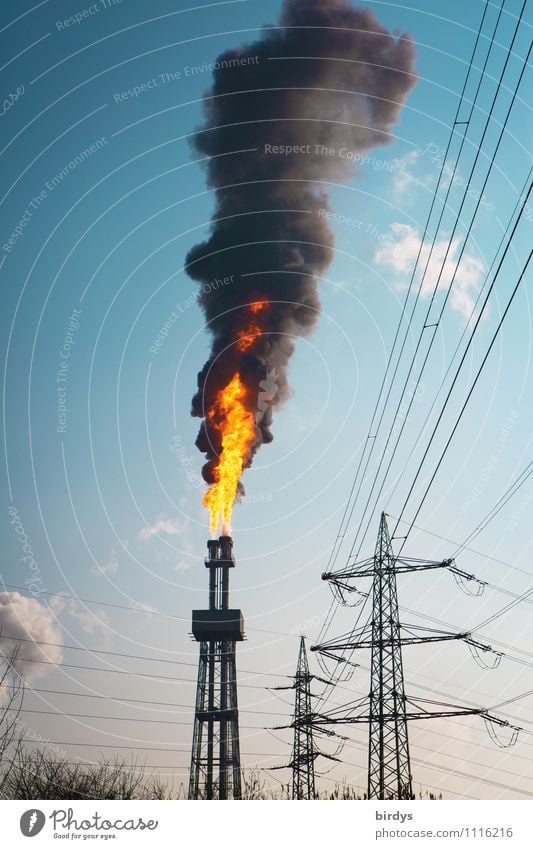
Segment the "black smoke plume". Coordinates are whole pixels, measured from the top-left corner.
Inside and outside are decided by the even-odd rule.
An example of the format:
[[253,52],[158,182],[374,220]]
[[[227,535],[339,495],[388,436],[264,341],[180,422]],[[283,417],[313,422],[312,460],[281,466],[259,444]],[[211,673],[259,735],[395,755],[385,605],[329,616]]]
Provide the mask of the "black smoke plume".
[[[373,147],[387,144],[408,93],[415,83],[413,42],[408,35],[392,36],[372,13],[342,0],[285,0],[277,27],[265,27],[258,40],[222,54],[215,64],[212,88],[206,93],[204,103],[205,123],[194,136],[194,152],[207,157],[208,185],[216,191],[210,238],[192,249],[186,259],[188,274],[202,285],[199,300],[213,338],[211,354],[198,377],[198,390],[192,401],[192,415],[203,418],[218,393],[238,371],[247,389],[246,406],[255,414],[260,382],[274,373],[276,389],[272,405],[258,418],[257,439],[250,454],[263,442],[271,441],[272,406],[288,397],[287,368],[296,338],[310,333],[319,317],[320,303],[316,283],[333,258],[334,237],[326,218],[330,185],[349,180],[355,170],[354,159]],[[221,447],[219,431],[203,421],[196,444],[208,459],[203,471],[206,482],[213,482],[213,470]],[[270,306],[257,317],[262,330],[247,351],[240,351],[235,343],[250,320],[249,303],[266,299]],[[228,278],[226,285],[213,283]]]

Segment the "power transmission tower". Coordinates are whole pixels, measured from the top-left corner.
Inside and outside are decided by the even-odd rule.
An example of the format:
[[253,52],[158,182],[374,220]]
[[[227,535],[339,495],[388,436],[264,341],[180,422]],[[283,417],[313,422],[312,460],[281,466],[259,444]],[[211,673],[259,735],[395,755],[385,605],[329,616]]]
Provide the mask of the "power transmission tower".
[[[396,580],[392,548],[384,513],[382,515],[374,562],[372,636],[371,667],[368,790],[369,798],[383,798],[395,791],[399,799],[413,799],[408,737],[408,732]],[[384,720],[387,715],[392,718],[388,721]]]
[[[408,733],[408,721],[451,716],[480,715],[489,723],[514,729],[510,746],[515,742],[518,729],[493,716],[483,709],[449,705],[435,701],[418,698],[414,700],[406,696],[402,655],[402,646],[450,640],[461,640],[467,643],[475,653],[492,651],[491,647],[473,640],[469,632],[452,634],[434,629],[400,624],[396,575],[403,573],[446,568],[459,580],[469,582],[477,579],[457,568],[453,560],[429,561],[394,556],[385,514],[382,513],[377,543],[373,558],[350,565],[339,571],[324,574],[322,578],[330,582],[338,594],[357,591],[349,582],[353,579],[372,576],[372,615],[370,625],[354,629],[343,637],[312,646],[311,650],[339,660],[337,653],[364,648],[371,648],[370,696],[354,705],[355,710],[362,709],[363,713],[343,713],[346,708],[337,708],[316,720],[317,724],[340,724],[369,723],[368,762],[368,799],[413,799],[413,794]],[[496,653],[493,668],[499,663],[500,656]],[[424,708],[424,704],[438,709]]]
[[[305,643],[305,637],[301,636],[300,645],[296,672],[291,685],[272,688],[276,690],[295,690],[295,696],[293,720],[289,726],[278,726],[277,728],[290,728],[294,730],[294,737],[291,761],[287,766],[292,769],[292,799],[297,800],[311,800],[316,798],[315,773],[315,762],[319,755],[336,761],[335,756],[323,753],[316,745],[314,733],[330,736],[337,736],[322,727],[316,729],[315,720],[322,717],[312,711],[312,702],[311,681],[316,680],[326,684],[330,682],[310,673]],[[278,770],[287,767],[273,767]]]
[[192,634],[200,644],[200,652],[190,774],[189,799],[241,799],[241,781],[236,670],[236,642],[244,640],[244,624],[241,610],[229,608],[229,570],[235,566],[232,550],[232,538],[222,535],[218,540],[208,540],[208,557],[204,563],[209,570],[209,609],[192,611]]

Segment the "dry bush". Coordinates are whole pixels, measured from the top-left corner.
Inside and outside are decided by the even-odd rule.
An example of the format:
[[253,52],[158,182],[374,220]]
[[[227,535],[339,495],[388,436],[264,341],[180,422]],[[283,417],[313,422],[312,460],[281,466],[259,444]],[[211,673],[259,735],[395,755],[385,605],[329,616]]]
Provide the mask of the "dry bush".
[[153,776],[146,777],[144,767],[118,760],[105,760],[95,764],[69,761],[55,755],[49,755],[46,751],[19,747],[16,757],[12,760],[8,772],[1,783],[1,794],[3,799],[26,800],[72,800],[95,799],[101,800],[136,799],[150,800],[171,798],[169,790],[159,777]]

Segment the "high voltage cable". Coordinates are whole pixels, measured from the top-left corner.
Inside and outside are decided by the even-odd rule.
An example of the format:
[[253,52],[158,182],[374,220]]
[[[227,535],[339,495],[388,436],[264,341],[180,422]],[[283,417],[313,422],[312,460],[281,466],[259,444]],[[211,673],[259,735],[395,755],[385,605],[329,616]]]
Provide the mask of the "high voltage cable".
[[[431,621],[446,628],[452,628],[455,627],[437,618],[421,614],[416,611],[406,607],[401,607],[400,609],[420,618]],[[531,657],[533,660],[533,653],[517,647],[511,646],[497,639],[491,638],[491,643],[497,646],[502,646],[509,649]],[[501,652],[501,656],[513,662],[533,668],[533,661],[527,661],[522,658],[519,658],[509,653]],[[480,639],[485,639],[474,628],[469,632],[472,634],[476,633]]]
[[[508,108],[507,112],[494,152],[492,161],[486,173],[481,192],[473,214],[471,220],[466,236],[464,240],[460,255],[458,260],[449,286],[447,290],[443,305],[441,309],[437,324],[435,325],[430,344],[426,352],[425,358],[417,380],[416,388],[418,388],[424,369],[428,359],[431,348],[436,337],[437,329],[440,323],[448,298],[460,264],[461,259],[468,241],[472,226],[475,220],[483,192],[491,173],[495,158],[505,131],[509,118],[527,63],[526,59],[521,72]],[[350,557],[353,553],[364,521],[364,517],[378,479],[385,453],[387,447],[395,425],[399,409],[402,403],[416,356],[424,331],[426,328],[430,312],[444,266],[453,238],[453,234],[451,235],[445,259],[435,287],[420,335],[416,350],[402,392],[387,439],[387,442],[380,461],[363,513],[361,520],[357,529],[353,545],[350,552]],[[494,95],[489,114],[489,117],[482,135],[478,150],[468,179],[468,183],[463,198],[458,215],[459,216],[464,204],[466,200],[468,188],[476,167],[477,161],[481,151],[482,145],[498,95],[499,91],[499,85]],[[501,74],[500,78],[500,82],[503,80],[512,51],[513,46],[518,32],[520,22],[525,5],[524,2],[513,36]],[[378,498],[385,484],[386,478],[396,451],[400,439],[402,435],[405,424],[405,419],[404,424],[401,429],[385,476],[382,482],[380,490],[377,497]],[[369,516],[368,523],[362,538],[358,553],[363,543],[371,520],[371,516]],[[433,250],[432,246],[424,274],[419,291],[420,294],[422,285],[429,263],[429,259]],[[437,237],[438,231],[442,218],[442,214],[435,232],[435,240]],[[413,391],[409,408],[411,407],[415,394]],[[365,473],[370,459],[370,455],[367,460],[367,464],[365,468]],[[454,234],[457,226],[458,218],[454,227]],[[532,51],[530,46],[527,59]],[[353,657],[354,651],[353,649],[349,658]],[[321,634],[323,634],[326,628],[322,628]],[[360,491],[363,481],[362,479],[359,489]],[[419,510],[421,509],[423,502],[422,500]],[[466,400],[468,402],[471,392]],[[402,550],[406,540],[404,539]],[[375,445],[374,441],[371,451]],[[415,519],[419,516],[417,512]],[[487,359],[485,358],[482,367]],[[382,418],[385,411],[384,407]],[[389,393],[392,387],[392,382]],[[479,376],[479,372],[476,381]]]
[[[434,537],[444,542],[457,546],[478,556],[502,565],[513,570],[517,571],[530,577],[533,577],[533,573],[527,571],[520,568],[515,565],[494,557],[485,553],[469,547],[463,544],[440,535],[415,524],[414,523],[413,528],[421,532]],[[396,519],[397,517],[389,513],[387,513],[392,519]],[[406,520],[402,520],[402,524],[409,524]]]
[[478,624],[476,630],[489,624],[490,624],[498,618],[506,613],[511,609],[521,602],[529,599],[530,596],[533,595],[533,587],[530,587],[529,589],[512,601]]
[[[462,357],[438,418],[423,456],[399,516],[392,536],[394,537],[416,483],[421,470],[445,411],[473,339],[479,326],[480,321],[497,279],[513,237],[522,217],[519,215],[512,230],[505,250],[501,258],[488,291],[483,305]],[[513,290],[488,347],[450,435],[410,526],[404,538],[398,554],[403,550],[409,533],[421,510],[428,493],[455,433],[485,365],[498,335],[522,281],[531,258],[531,253]],[[523,211],[531,190],[531,186],[521,205]],[[355,649],[352,649],[349,658],[353,657]],[[362,519],[356,534],[356,539],[363,520]],[[354,540],[351,553],[356,544]]]
[[[151,700],[146,700],[123,697],[116,697],[100,694],[91,694],[87,693],[38,688],[29,688],[27,693],[45,693],[72,696],[104,699],[110,701],[129,702],[171,707],[181,707],[188,708],[191,706],[186,704],[173,703]],[[285,717],[286,713],[273,712],[272,710],[265,711],[250,709],[242,709],[241,712],[273,715]],[[452,698],[449,694],[444,693],[422,684],[412,685],[432,693],[443,696],[447,698]],[[503,704],[509,704],[521,700],[530,694],[530,690],[517,696],[507,699]],[[369,668],[362,664],[358,664],[362,670],[369,671]],[[337,688],[349,692],[353,692],[347,688],[337,685]],[[480,693],[478,694],[484,698],[489,694]],[[325,700],[324,695],[319,698]],[[493,709],[498,706],[490,706]],[[474,690],[470,692],[477,693]]]
[[[114,608],[125,611],[129,613],[138,613],[147,614],[151,616],[158,616],[183,622],[189,622],[189,618],[179,616],[178,615],[142,607],[132,607],[102,600],[97,600],[68,594],[62,591],[47,591],[39,589],[39,595],[59,598],[73,600],[87,604],[94,604]],[[2,581],[2,587],[17,590],[29,594],[29,590],[27,586],[15,585]],[[247,626],[247,631],[278,634],[280,632],[257,628]],[[175,653],[185,653],[183,652],[172,652]]]
[[[332,551],[328,560],[327,571],[334,566],[355,507],[359,491],[350,510],[350,503],[354,492],[366,449],[366,445],[371,439],[371,433],[385,386],[404,316],[415,279],[415,274],[424,241],[428,230],[446,162],[457,124],[463,99],[469,79],[489,4],[485,1],[485,5],[463,85],[451,131],[449,136],[438,179],[426,221],[420,246],[407,291],[383,378],[362,453],[355,475],[335,542]],[[319,641],[327,631],[329,618],[335,607],[335,603],[333,599],[318,637]],[[489,45],[488,56],[496,30],[495,28]],[[408,331],[414,314],[411,314],[407,330]],[[475,102],[475,97],[472,103],[472,109]],[[454,166],[454,172],[457,162]]]
[[[409,374],[406,379],[394,418],[387,439],[386,448],[390,439],[397,416],[398,411],[401,405],[405,391],[416,355],[426,324],[440,278],[440,273],[426,316],[417,347],[409,370]],[[481,150],[481,145],[486,133],[498,94],[499,87],[498,85],[491,107],[488,118],[476,156],[469,176],[468,181],[458,215],[459,216],[467,196],[468,187],[472,178]],[[411,321],[421,292],[424,279],[438,234],[439,229],[446,206],[448,195],[453,181],[450,181],[444,203],[434,236],[433,242],[420,285],[411,316]],[[378,478],[382,463],[385,456],[385,452],[384,450],[372,486],[359,524],[351,551],[350,556],[352,555],[357,541],[357,538],[361,529],[365,514]],[[481,192],[479,200],[476,206],[468,232],[462,248],[461,253],[454,272],[441,312],[441,317],[444,310],[449,293],[454,281],[461,258],[468,240],[468,236],[480,203],[482,195]],[[504,77],[507,65],[518,30],[520,20],[519,18],[513,37],[501,75],[500,82]],[[518,83],[510,105],[508,113],[502,128],[495,152],[497,151],[506,126],[510,111],[515,98],[519,83]],[[480,79],[479,83],[473,103],[475,104],[481,83],[483,79],[484,72],[492,44],[493,34],[489,49]],[[367,461],[363,475],[356,498],[356,501],[364,480],[364,475],[368,466],[373,449],[375,445],[375,441],[374,439]],[[398,359],[394,375],[395,376],[398,368],[410,325],[410,321],[404,338],[404,342]],[[389,392],[381,415],[379,426],[381,425],[394,380],[393,379],[389,388]],[[434,340],[436,335],[436,330],[435,328],[430,345],[426,354],[426,358],[424,362],[424,367],[426,362]],[[484,189],[492,169],[492,163],[491,163],[484,181],[483,188]],[[321,636],[323,635],[329,626],[331,620],[330,616],[330,621],[325,623],[325,624],[321,631]],[[446,254],[447,255],[454,235],[452,234]],[[415,273],[420,253],[420,251],[413,272],[413,276]],[[462,139],[460,151],[462,150],[466,135]],[[419,384],[422,373],[421,371],[418,378],[417,385]],[[502,4],[498,18],[499,21],[501,13]],[[356,503],[354,502],[351,513],[352,513]],[[454,167],[454,173],[457,166],[457,161]],[[475,106],[474,105],[472,106],[471,115]],[[454,229],[454,233],[457,225],[457,220]],[[365,536],[368,529],[368,525],[365,531]],[[421,250],[423,242],[423,240],[419,249]],[[400,437],[403,430],[403,426],[400,433]],[[522,9],[521,16],[523,12],[523,7]],[[382,490],[384,481],[381,488]],[[496,31],[497,25],[494,31]],[[397,448],[398,440],[396,446]]]
[[[171,720],[167,720],[118,716],[117,717],[102,715],[80,714],[69,713],[60,711],[50,711],[39,709],[32,709],[13,707],[5,707],[3,711],[14,711],[18,713],[24,713],[64,717],[69,718],[79,718],[99,720],[107,720],[125,722],[140,722],[149,724],[190,726],[190,722]],[[264,730],[262,726],[244,726],[240,727],[250,730]]]
[[[446,292],[436,323],[427,324],[429,316],[455,233],[463,206],[468,196],[468,191],[482,147],[481,148],[492,115],[512,51],[513,44],[518,33],[522,15],[527,0],[524,0],[519,19],[512,39],[491,106],[488,119],[484,129],[472,168],[470,172],[461,203],[449,241],[445,256],[434,287],[424,321],[393,418],[379,464],[362,515],[349,556],[352,557],[374,489],[376,485],[389,442],[393,432],[422,340],[426,329],[433,328],[433,330],[411,398],[374,505],[370,514],[356,557],[357,559],[369,527],[373,512],[383,489],[412,405],[434,343],[462,257],[466,248],[475,219],[502,140],[504,136],[508,121],[523,77],[527,67],[531,50],[530,46],[510,102],[480,193],[469,225],[461,247],[459,256],[449,285]],[[435,241],[434,240],[421,281],[421,287],[424,280]]]
[[[82,745],[98,748],[100,744],[70,743],[66,741],[50,741],[50,745]],[[67,714],[65,715],[81,718],[114,719],[123,719],[127,721],[131,718],[117,717],[96,717],[92,715],[73,715]],[[148,747],[136,747],[116,746],[117,749],[146,750],[153,750]],[[250,756],[258,756],[279,757],[275,753],[246,753]],[[164,749],[160,747],[154,747],[153,751],[175,751],[171,749]],[[49,714],[55,712],[39,711],[33,711],[29,710],[30,713],[44,713]],[[114,748],[110,745],[102,744],[100,748]],[[165,765],[160,768],[172,769],[172,765]],[[501,772],[509,772],[498,767],[496,769]],[[254,725],[247,728],[255,730],[258,729]],[[173,722],[171,724],[186,724],[188,723]],[[476,777],[475,779],[483,782],[484,780]],[[416,744],[419,748],[426,748]],[[134,717],[131,721],[137,721]],[[27,741],[35,743],[37,741]],[[170,724],[164,722],[161,724]],[[447,735],[439,735],[447,737]],[[351,742],[355,742],[350,738]],[[459,756],[451,756],[456,758]],[[435,768],[441,768],[436,766]]]
[[420,429],[414,444],[392,490],[388,493],[388,501],[384,508],[388,514],[387,507],[397,490],[399,484],[410,464],[411,459],[422,438],[424,431],[455,360],[459,351],[464,338],[472,320],[476,313],[479,302],[497,261],[501,249],[505,241],[509,229],[512,225],[515,214],[519,207],[522,199],[530,184],[533,171],[531,168],[519,194],[505,230],[501,238],[482,285],[476,297],[472,310],[454,351],[430,408]]
[[[444,214],[447,207],[447,201],[453,185],[453,181],[466,138],[466,136],[482,82],[483,82],[485,71],[493,45],[494,36],[498,26],[502,12],[504,3],[502,3],[500,7],[495,27],[491,37],[489,47],[481,73],[477,88],[472,103],[472,108],[468,120],[460,124],[466,123],[467,128],[464,132],[461,142],[460,148],[457,156],[438,220],[428,256],[411,314],[410,320],[406,329],[394,372],[385,401],[377,429],[371,446],[356,498],[357,498],[362,488],[364,482],[364,478],[376,443],[376,438],[384,417],[401,360],[407,339],[409,330],[419,301],[427,271],[436,242]],[[401,405],[410,374],[421,342],[429,313],[438,285],[438,280],[434,291],[422,330],[419,336],[419,340],[409,368],[409,372],[393,419],[393,424],[395,423],[399,409]],[[474,172],[481,149],[481,145],[486,131],[489,124],[494,102],[488,115],[487,120],[481,141],[477,151],[476,157],[468,179],[463,198],[457,217],[455,227],[457,225],[463,205],[467,196],[468,188]],[[375,479],[367,503],[364,508],[363,513],[350,554],[352,556],[357,539],[372,492],[377,480],[384,456],[384,452],[377,470]],[[420,243],[418,252],[413,269],[411,280],[413,280],[416,273],[424,245],[426,231],[425,230]],[[443,164],[438,183],[435,191],[437,197],[444,166]],[[392,425],[391,428],[384,451],[385,451],[392,432]],[[449,241],[446,257],[453,238],[453,233]],[[456,125],[460,107],[459,105],[454,127]],[[499,92],[499,84],[496,91]],[[500,81],[503,77],[504,69]]]
[[[521,284],[531,260],[532,251],[529,255],[494,333],[491,341],[458,416],[453,428],[427,486],[421,501],[408,528],[407,533],[398,552],[398,556],[403,549],[412,527],[418,516],[453,438],[488,358],[505,319]],[[400,520],[403,515],[414,488],[430,446],[435,432],[440,422],[450,395],[449,393],[425,452],[400,513]],[[393,537],[397,528],[395,527]]]
[[[471,548],[464,543],[458,543],[454,540],[450,540],[415,524],[413,528],[420,531],[456,546],[462,551],[468,551],[486,559],[491,560],[533,578],[533,573],[521,569],[515,565],[503,561],[485,553]],[[521,594],[515,593],[502,587],[485,580],[479,582],[489,588],[502,594],[510,596],[517,599],[522,599]],[[292,639],[296,639],[297,635],[291,633],[268,629],[265,629],[265,632]],[[75,596],[62,596],[67,598],[77,599],[85,603],[98,605],[107,603],[100,600],[90,599],[86,598],[82,599]],[[65,649],[81,650],[90,653],[99,653],[100,650],[78,646],[70,646],[64,645]],[[4,582],[3,586],[29,594],[28,588],[19,585],[5,584]],[[256,675],[266,675],[272,677],[278,677],[284,673],[264,673],[252,672],[248,670],[239,670],[245,673]],[[182,617],[178,617],[158,611],[149,611],[154,615],[178,619],[184,621]],[[507,500],[508,501],[533,473],[533,468],[530,473],[516,487]],[[156,659],[163,662],[179,663],[197,668],[196,664],[183,661],[168,661],[163,658]],[[111,606],[119,607],[127,610],[133,613],[142,613],[149,612],[141,609],[132,609],[121,606],[108,603]],[[125,653],[120,656],[135,658],[137,656]],[[263,629],[254,629],[247,628],[247,630],[263,632]],[[58,593],[51,592],[47,593],[41,592],[41,594],[58,595]],[[393,519],[398,518],[393,514],[387,513]],[[22,639],[17,637],[9,638],[15,641]],[[484,521],[485,523],[478,533],[489,523]],[[528,598],[524,599],[528,603],[533,604]],[[402,520],[402,523],[408,524],[407,520]],[[26,640],[29,642],[40,642],[33,640]],[[452,554],[455,558],[458,554]],[[152,658],[145,657],[151,661]],[[519,481],[515,481],[514,486]]]
[[[187,764],[164,764],[160,765],[148,764],[133,765],[121,764],[127,768],[137,769],[140,771],[150,769],[183,769]],[[126,750],[175,753],[180,750],[166,748],[135,747],[125,746],[117,746],[113,748]],[[49,745],[74,746],[84,746],[98,748],[99,744],[72,743],[64,741],[51,741]],[[250,752],[244,753],[246,757],[259,757],[278,758],[280,754],[263,752]],[[79,759],[74,761],[61,761],[64,763],[86,765],[99,765],[99,761],[84,761]],[[489,767],[501,773],[518,777],[519,774],[499,767]],[[437,749],[437,753],[441,753],[452,759],[464,762],[460,755],[450,754]],[[428,751],[435,751],[417,743],[413,743],[414,748],[422,749]],[[342,766],[353,766],[363,769],[364,767],[343,760]],[[363,749],[359,741],[347,737],[347,741]],[[440,736],[450,739],[456,740],[456,738],[436,732]],[[473,761],[476,766],[488,767],[488,765]],[[255,766],[243,767],[248,770],[254,770]],[[339,783],[340,778],[331,778],[334,782]],[[108,748],[113,746],[104,744],[100,748]],[[444,766],[433,765],[437,768],[445,770]],[[22,742],[33,743],[37,741],[28,740]],[[484,783],[484,779],[480,778],[478,780]],[[268,771],[268,766],[263,770]],[[321,776],[321,780],[326,778]],[[475,747],[477,744],[472,743]]]
[[[121,703],[128,702],[140,704],[169,707],[175,707],[191,709],[191,704],[173,703],[154,700],[148,700],[124,697],[118,697],[100,694],[67,691],[42,688],[27,688],[24,693],[41,693],[54,694],[75,697],[102,699],[111,702],[116,702]],[[240,708],[239,713],[249,713],[265,715],[286,716],[285,712],[282,713],[269,710],[265,711],[248,708]]]
[[[520,213],[508,238],[506,247],[501,257],[473,329],[458,366],[453,380],[447,394],[443,405],[432,432],[416,474],[393,532],[394,536],[413,490],[439,425],[441,421],[473,340],[481,322],[482,317],[511,244],[514,235],[521,221],[521,216],[531,192],[531,184],[526,195],[523,199]],[[521,283],[531,257],[531,252],[497,326],[489,346],[477,373],[445,450],[453,437],[455,430],[473,391],[507,314]],[[410,528],[400,550],[399,554],[405,545],[405,540],[409,534]],[[418,515],[419,509],[413,521],[414,523]],[[431,481],[438,470],[438,465]]]
[[[102,654],[128,658],[129,659],[168,663],[175,665],[186,666],[197,668],[197,664],[190,662],[147,656],[142,656],[126,653],[108,650],[103,650],[81,646],[74,646],[66,644],[7,635],[0,632],[0,640],[4,639],[24,643],[29,643],[51,647],[57,647],[69,650],[82,651],[92,654]],[[258,672],[244,669],[239,672],[255,676],[272,677],[279,679],[281,673]],[[23,659],[29,662],[40,662],[31,658]]]
[[[526,661],[503,652],[502,656],[510,660],[533,668],[533,662]],[[111,672],[115,671],[121,675],[121,671],[102,669],[93,667],[75,666],[75,668],[86,669],[93,669],[100,672]],[[434,693],[439,694],[435,689],[421,684],[416,684],[416,686]],[[180,679],[173,676],[168,680],[179,681],[194,684],[195,681],[188,679]],[[525,693],[508,700],[507,703],[513,702],[525,697]],[[52,665],[57,665],[50,661],[36,661],[29,659],[29,662],[41,663],[49,663]],[[433,620],[439,624],[450,627],[449,623],[442,622],[441,620]],[[246,710],[243,712],[271,713],[271,711],[260,711]],[[125,674],[140,675],[141,677],[145,677],[142,673],[128,672],[123,673]],[[64,692],[61,691],[61,694],[68,695],[77,695],[77,694]],[[250,686],[256,688],[263,689],[265,688],[252,685],[240,685],[243,686]],[[323,701],[327,700],[323,693],[319,698]],[[404,608],[406,610],[412,614],[419,615],[414,611]],[[107,698],[112,699],[113,697],[102,696],[102,698]],[[59,692],[57,691],[48,691],[44,690],[43,692]],[[128,699],[122,699],[125,701],[135,701]],[[167,706],[170,703],[160,703]],[[441,694],[443,695],[449,698],[448,694]],[[147,677],[160,677],[151,675]],[[79,694],[80,695],[91,695],[89,694]],[[348,689],[346,688],[340,687],[340,689]],[[177,706],[186,706],[184,705],[174,705]],[[433,617],[424,617],[428,619]],[[60,666],[64,664],[56,664]],[[492,641],[497,643],[499,641]],[[365,668],[362,665],[361,668]],[[29,690],[30,693],[33,690]]]
[[[62,648],[66,650],[82,651],[91,654],[102,654],[138,660],[145,660],[151,662],[160,662],[196,668],[196,664],[188,662],[142,655],[134,655],[129,653],[106,650],[101,650],[93,648],[36,640],[29,638],[23,638],[2,634],[0,637],[9,640],[17,642],[24,642]],[[523,471],[499,500],[498,505],[505,498],[508,500],[529,477],[533,472],[532,468],[525,477],[525,473],[533,464],[533,460]],[[518,594],[493,584],[487,581],[482,581],[483,584],[493,590],[512,597],[516,602],[525,601],[529,603],[533,603],[529,601],[526,594]],[[279,678],[279,673],[260,673],[249,670],[241,670],[242,674],[247,674]],[[458,544],[425,530],[425,532],[445,541],[451,542],[456,545],[461,549],[466,549],[465,543]],[[356,629],[364,609],[364,604],[352,629]],[[31,658],[19,658],[19,660],[27,662],[46,662],[44,661],[38,661]],[[92,669],[99,672],[99,668],[91,667],[75,667],[83,669]],[[482,522],[483,527],[487,525],[486,518]],[[286,635],[282,632],[273,632],[284,636]],[[112,669],[104,669],[100,671],[115,671]],[[419,528],[415,525],[412,526],[423,531],[426,529]],[[494,513],[494,507],[488,514]],[[481,552],[473,552],[485,556]],[[177,680],[185,680],[189,681],[189,679],[174,679]],[[473,630],[478,631],[480,626]],[[48,661],[53,665],[54,661]],[[401,523],[406,523],[404,519]],[[390,516],[395,519],[398,517]],[[69,665],[65,664],[57,664],[60,665]],[[92,603],[100,603],[96,601]]]
[[455,557],[488,526],[508,502],[531,476],[533,473],[533,461],[532,459],[503,494],[498,501],[468,536],[465,540],[451,556]]
[[[461,777],[465,777],[480,783],[518,792],[522,795],[531,796],[531,791],[525,791],[515,787],[511,787],[507,784],[495,781],[493,779],[483,778],[465,772],[461,770],[457,770],[443,766],[418,758],[412,758],[413,762],[417,763],[424,766],[428,766],[432,769],[449,774],[454,774]],[[425,747],[415,744],[415,748],[424,749],[430,751]],[[359,766],[345,761],[346,765]],[[515,773],[509,773],[522,778],[524,777]],[[363,744],[359,744],[358,748],[364,748]],[[357,742],[349,738],[352,742],[357,744]]]
[[[77,664],[70,664],[62,662],[57,662],[49,660],[41,660],[30,658],[23,658],[17,657],[17,662],[28,662],[32,664],[39,664],[50,665],[55,667],[68,668],[90,671],[95,671],[99,673],[109,673],[117,675],[130,675],[137,678],[146,678],[155,679],[159,681],[165,681],[185,683],[196,685],[197,681],[193,679],[188,679],[154,673],[141,673],[130,670],[122,670],[114,668],[85,666]],[[258,685],[242,683],[239,682],[239,687],[251,688],[264,690],[264,685]],[[256,675],[268,674],[266,673],[253,673]]]
[[[110,748],[140,751],[162,752],[169,753],[178,753],[186,744],[178,748],[174,747],[173,748],[156,746],[151,746],[147,747],[96,743],[90,743],[75,741],[51,741],[45,740],[45,744],[51,746],[68,746],[79,747],[102,748]],[[41,745],[42,741],[33,740],[28,738],[20,741],[27,744]],[[269,753],[262,753],[250,752],[245,754],[249,757],[255,756],[257,757],[268,756]],[[187,750],[190,748],[187,743]]]

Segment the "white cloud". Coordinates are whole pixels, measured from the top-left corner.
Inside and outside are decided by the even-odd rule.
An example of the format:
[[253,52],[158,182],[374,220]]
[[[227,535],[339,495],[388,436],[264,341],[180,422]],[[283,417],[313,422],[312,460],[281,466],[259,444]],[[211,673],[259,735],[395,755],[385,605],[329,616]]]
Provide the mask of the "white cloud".
[[138,534],[138,539],[145,541],[153,537],[161,534],[174,535],[182,534],[188,527],[188,522],[185,520],[183,521],[178,518],[173,520],[161,516],[150,526],[145,527],[140,530]]
[[183,573],[189,570],[191,565],[191,564],[183,560],[181,560],[174,566],[174,570],[179,573]]
[[[0,656],[9,659],[18,648],[18,655],[14,665],[14,672],[30,687],[34,680],[47,674],[53,667],[49,664],[59,664],[62,659],[62,649],[57,645],[63,642],[62,631],[49,609],[34,598],[27,597],[15,592],[0,592]],[[0,693],[0,704],[2,698]]]
[[157,608],[151,604],[147,602],[140,602],[130,601],[128,605],[132,611],[141,611],[151,615],[158,612]]
[[106,563],[100,564],[96,564],[90,570],[92,575],[97,576],[108,575],[112,575],[116,574],[118,567],[118,559],[115,551],[113,550],[109,559]]
[[420,148],[416,148],[400,158],[393,160],[393,184],[395,192],[401,195],[407,190],[415,187],[422,188],[427,188],[432,187],[435,183],[435,173],[420,173],[419,164],[425,152]]
[[[431,295],[438,280],[438,290],[447,290],[455,272],[455,277],[450,295],[451,307],[468,318],[474,307],[474,297],[478,290],[485,267],[481,260],[464,252],[456,271],[461,243],[459,238],[455,237],[451,242],[445,238],[436,241],[430,256],[431,244],[426,242],[422,248],[418,265],[420,277],[429,261],[420,295],[425,298]],[[421,237],[416,228],[406,224],[395,223],[390,226],[390,239],[377,250],[374,257],[377,264],[391,268],[400,275],[411,275],[421,244]]]
[[78,623],[84,632],[92,635],[96,635],[103,639],[104,642],[107,646],[111,640],[111,635],[110,622],[106,613],[102,610],[86,610],[82,608],[78,602],[74,599],[65,597],[62,593],[52,597],[50,601],[50,606],[56,615],[66,612]]

